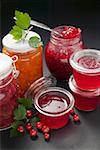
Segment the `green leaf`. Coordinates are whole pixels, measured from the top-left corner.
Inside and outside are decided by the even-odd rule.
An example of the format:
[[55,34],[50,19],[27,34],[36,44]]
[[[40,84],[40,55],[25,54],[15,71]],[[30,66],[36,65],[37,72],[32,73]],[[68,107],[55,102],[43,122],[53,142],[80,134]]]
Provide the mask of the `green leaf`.
[[32,99],[29,99],[22,98],[18,99],[18,102],[22,104],[27,108],[32,108]]
[[25,106],[21,105],[19,105],[18,108],[17,107],[14,111],[14,119],[17,120],[21,120],[26,118],[26,111]]
[[33,119],[32,117],[30,121],[32,125],[34,128],[37,121],[38,123],[40,121],[39,117],[33,117]]
[[20,125],[24,125],[24,122],[22,121],[18,121],[20,120],[13,122],[11,126],[13,129],[18,129],[16,128]]
[[15,137],[19,135],[19,131],[18,133],[17,129],[13,128],[10,130],[10,137]]
[[22,29],[28,29],[28,28],[30,25],[31,18],[30,17],[28,14],[29,13],[23,13],[19,11],[16,10],[15,13],[16,21],[15,22],[17,26],[18,26]]
[[14,25],[11,31],[10,30],[10,34],[12,34],[14,39],[17,40],[21,39],[24,31],[19,27],[15,25]]
[[41,39],[36,36],[34,36],[30,38],[29,41],[28,41],[30,46],[34,48],[37,48],[41,45],[43,45],[43,42],[42,44]]

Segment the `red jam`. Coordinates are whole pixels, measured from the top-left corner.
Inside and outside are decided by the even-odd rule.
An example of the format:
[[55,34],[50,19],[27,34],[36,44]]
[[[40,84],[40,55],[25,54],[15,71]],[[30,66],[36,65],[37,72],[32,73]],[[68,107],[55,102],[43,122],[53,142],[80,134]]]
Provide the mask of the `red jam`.
[[54,77],[50,76],[48,77],[43,77],[39,79],[32,83],[32,84],[28,90],[27,91],[25,95],[26,98],[32,98],[34,102],[34,105],[37,111],[41,121],[42,122],[50,128],[52,129],[56,129],[64,127],[67,123],[68,123],[69,119],[70,112],[74,106],[74,99],[71,93],[64,89],[59,87],[55,87],[56,83],[56,81]]
[[45,97],[41,97],[39,101],[39,104],[42,110],[43,111],[50,114],[48,117],[48,115],[44,115],[40,113],[39,112],[39,116],[42,122],[44,123],[52,129],[57,129],[61,127],[66,125],[67,124],[69,120],[69,116],[68,114],[62,115],[56,117],[52,117],[55,115],[53,114],[58,114],[66,110],[68,106],[65,99],[59,96],[47,95]]
[[73,95],[75,99],[75,107],[80,110],[85,111],[92,111],[96,109],[99,101],[100,99],[100,89],[97,89],[93,91],[85,91],[80,89],[76,84],[74,78],[73,80],[73,76],[71,76],[69,82],[69,86],[73,93]]
[[96,109],[98,104],[98,102],[100,98],[100,96],[94,97],[96,96],[92,97],[90,97],[79,95],[81,94],[75,94],[74,92],[73,96],[74,94],[75,102],[75,107],[80,110],[85,111],[92,111]]
[[[83,53],[85,54],[81,54],[82,53],[80,50],[80,54],[79,58],[75,58],[77,59],[74,61],[74,57],[77,57],[78,54],[78,52],[75,52],[77,53],[73,56],[73,60],[71,60],[71,64],[73,68],[73,72],[74,78],[79,88],[85,90],[93,90],[99,88],[100,88],[100,52],[97,50],[84,50],[84,52]],[[99,55],[95,55],[96,51],[98,54]],[[90,53],[88,54],[86,56],[86,53]]]
[[[55,28],[53,32],[51,34],[51,38],[49,43],[47,44],[45,54],[46,62],[48,67],[50,71],[57,79],[62,80],[69,79],[69,77],[72,73],[72,69],[69,63],[69,59],[72,53],[83,48],[83,44],[81,40],[81,30],[78,28],[66,26],[62,26]],[[59,35],[57,34],[56,33],[56,32],[60,34]]]
[[75,38],[78,33],[79,33],[78,28],[73,27],[65,26],[63,31],[61,33],[64,39],[65,38],[66,39]]
[[[0,129],[2,129],[6,128],[10,126],[13,120],[13,112],[14,108],[18,105],[17,104],[16,100],[18,96],[17,93],[16,82],[13,78],[11,73],[9,76],[8,76],[4,79],[0,80]],[[3,85],[4,85],[6,86],[3,87]],[[11,79],[11,82],[9,82],[10,81]],[[8,85],[8,81],[9,83]],[[2,89],[1,87],[2,86]]]
[[67,124],[68,124],[69,119],[70,111],[73,107],[74,105],[74,99],[73,97],[68,91],[58,87],[50,87],[47,89],[45,89],[39,93],[36,94],[35,99],[35,107],[37,110],[41,121],[49,127],[49,128],[54,129],[62,128],[63,127]]
[[68,106],[65,99],[64,98],[60,96],[51,95],[47,95],[42,97],[39,99],[39,104],[43,111],[49,112],[50,113],[57,114],[61,112],[62,112],[67,109]]

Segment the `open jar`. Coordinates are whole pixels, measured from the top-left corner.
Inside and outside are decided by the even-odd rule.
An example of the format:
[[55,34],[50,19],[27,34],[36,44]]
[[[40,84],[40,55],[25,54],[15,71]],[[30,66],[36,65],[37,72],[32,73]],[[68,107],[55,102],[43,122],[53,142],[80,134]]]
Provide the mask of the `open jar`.
[[73,69],[73,75],[77,85],[80,89],[87,90],[94,90],[98,88],[100,88],[100,52],[99,50],[89,49],[84,49],[84,51],[78,51],[73,54],[72,55],[70,59],[70,63]]
[[45,52],[45,57],[48,68],[52,74],[54,76],[59,80],[68,80],[70,75],[72,74],[72,69],[69,63],[69,59],[72,53],[79,50],[83,49],[83,43],[81,39],[81,30],[80,28],[76,28],[71,26],[61,26],[54,28],[52,32],[51,33],[51,37],[49,42],[46,47]]
[[13,60],[8,56],[2,53],[0,53],[0,130],[4,130],[10,126],[13,121],[13,111],[17,105],[17,97],[18,99],[17,87],[16,80],[14,78],[15,73],[13,67]]
[[37,111],[38,111],[38,115],[41,121],[45,124],[51,128],[49,129],[56,129],[64,127],[67,123],[68,124],[70,113],[70,109],[71,111],[74,106],[74,99],[70,92],[64,89],[59,87],[55,87],[55,79],[54,79],[50,77],[44,77],[38,80],[34,83],[31,86],[28,90],[25,95],[25,97],[28,97],[33,99],[34,105]]
[[14,40],[12,35],[11,34],[7,34],[3,39],[2,42],[4,47],[2,52],[10,56],[17,55],[18,59],[18,60],[15,64],[18,71],[19,69],[19,75],[17,79],[17,82],[19,86],[20,95],[22,98],[26,91],[32,83],[34,81],[41,77],[42,77],[43,73],[42,62],[42,46],[40,45],[36,48],[30,47],[28,41],[31,37],[35,36],[41,39],[39,35],[37,33],[30,31],[29,32],[27,36],[24,41],[15,42],[17,41],[15,40]]
[[72,92],[75,99],[75,107],[80,110],[85,111],[92,111],[96,109],[100,99],[100,88],[96,89],[92,91],[81,90],[76,84],[75,80],[74,79],[72,75],[69,80],[69,86]]

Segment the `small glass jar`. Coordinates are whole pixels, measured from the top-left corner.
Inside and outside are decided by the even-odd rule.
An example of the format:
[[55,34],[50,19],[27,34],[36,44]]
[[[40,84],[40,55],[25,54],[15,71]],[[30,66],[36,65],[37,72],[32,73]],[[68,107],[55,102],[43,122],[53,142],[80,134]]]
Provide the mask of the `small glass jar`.
[[76,82],[79,88],[85,90],[94,90],[98,88],[100,88],[100,52],[99,50],[89,49],[84,49],[84,51],[79,51],[73,54],[70,59],[70,63],[73,69],[73,75]]
[[62,88],[58,87],[54,87],[55,85],[55,80],[53,78],[47,77],[43,77],[45,78],[40,79],[31,85],[31,86],[28,90],[25,96],[26,97],[31,98],[29,97],[33,98],[34,101],[34,105],[37,111],[38,111],[38,115],[41,121],[45,124],[51,128],[49,129],[56,129],[61,128],[68,124],[69,120],[70,112],[74,106],[74,99],[72,95],[66,90]]
[[14,73],[15,75],[13,68],[13,63],[12,59],[8,56],[2,53],[0,53],[0,131],[3,130],[4,130],[10,126],[13,121],[13,111],[17,105],[17,100],[18,96],[17,91],[17,87],[16,80],[14,78]]
[[[70,75],[72,74],[72,69],[69,63],[69,59],[72,53],[81,49],[83,49],[83,44],[81,38],[81,30],[78,28],[77,28],[70,26],[60,26],[55,28],[54,28],[52,32],[51,33],[51,37],[49,42],[46,47],[45,52],[45,56],[47,65],[49,69],[53,76],[54,76],[59,80],[68,80]],[[71,35],[68,37],[64,37],[62,33],[65,31],[68,33],[71,32],[70,30],[72,30],[73,34],[73,36]],[[75,32],[77,29],[77,33]]]
[[41,45],[37,48],[30,47],[28,43],[29,38],[33,36],[37,36],[39,39],[40,37],[37,33],[30,31],[29,32],[25,40],[25,41],[16,42],[11,34],[7,34],[3,39],[3,44],[4,48],[3,49],[3,53],[4,53],[10,56],[17,55],[18,59],[18,60],[15,64],[18,71],[19,69],[19,75],[17,79],[17,82],[19,86],[20,96],[23,97],[27,89],[28,89],[32,82],[43,76],[42,59],[42,47]]
[[96,109],[100,99],[100,88],[96,89],[92,91],[81,90],[76,84],[75,80],[74,79],[72,75],[69,80],[69,86],[71,90],[73,93],[73,95],[75,99],[75,107],[80,110],[85,111],[92,111]]

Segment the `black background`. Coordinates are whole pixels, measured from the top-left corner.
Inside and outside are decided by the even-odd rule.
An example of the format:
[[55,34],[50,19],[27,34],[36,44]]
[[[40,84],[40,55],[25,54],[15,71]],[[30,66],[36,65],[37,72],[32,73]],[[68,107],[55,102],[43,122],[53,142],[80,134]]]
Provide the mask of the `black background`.
[[[83,36],[86,47],[88,47],[100,49],[100,1],[98,0],[1,0],[1,37],[2,37],[8,33],[11,29],[11,27],[14,23],[13,16],[14,16],[14,12],[16,9],[21,11],[24,12],[28,12],[32,18],[32,19],[36,20],[35,19],[48,25],[53,28],[56,26],[63,24],[78,26],[83,30]],[[37,28],[33,28],[42,36],[44,42],[46,43],[49,38],[49,34],[50,35],[47,31],[45,31]]]
[[[0,5],[1,11],[1,19],[0,23],[1,39],[11,30],[11,27],[14,23],[13,19],[14,13],[15,10],[19,10],[23,12],[28,12],[30,15],[32,19],[42,22],[48,25],[52,28],[59,25],[71,25],[79,27],[83,30],[82,34],[85,46],[85,47],[89,48],[93,48],[100,49],[100,1],[98,0],[2,0]],[[7,131],[1,132],[1,149],[22,149],[49,150],[99,150],[100,148],[100,107],[99,107],[93,112],[88,113],[82,112],[78,112],[82,121],[82,122],[80,126],[76,126],[70,121],[69,125],[59,130],[53,131],[51,141],[48,143],[44,142],[43,138],[41,134],[39,136],[41,137],[35,142],[30,140],[29,136],[25,136],[20,138],[9,138],[9,131]],[[34,27],[34,31],[38,32],[42,37],[44,44],[44,48],[50,37],[50,32]],[[44,64],[44,73],[48,75],[48,71],[45,64],[44,62]]]

